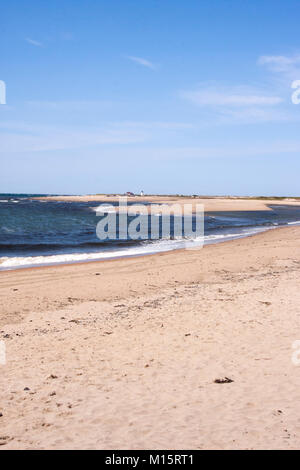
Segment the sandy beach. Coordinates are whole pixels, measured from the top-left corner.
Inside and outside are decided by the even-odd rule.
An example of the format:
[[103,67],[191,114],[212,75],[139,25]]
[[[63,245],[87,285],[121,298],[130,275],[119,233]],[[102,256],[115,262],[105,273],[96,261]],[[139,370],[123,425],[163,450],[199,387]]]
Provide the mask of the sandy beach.
[[[5,341],[7,364],[0,366],[0,449],[297,449],[300,445],[299,395],[300,371],[292,362],[293,342],[299,339],[300,228],[295,226],[273,230],[251,237],[211,246],[195,251],[180,251],[144,257],[80,264],[2,272],[0,276],[1,309],[0,314],[0,340]],[[229,383],[215,383],[226,378]]]

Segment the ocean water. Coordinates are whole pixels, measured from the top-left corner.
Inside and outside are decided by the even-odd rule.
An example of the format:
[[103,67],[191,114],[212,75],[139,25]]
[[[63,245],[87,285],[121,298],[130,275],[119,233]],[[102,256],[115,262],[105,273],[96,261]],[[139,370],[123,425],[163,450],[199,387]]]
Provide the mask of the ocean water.
[[[96,212],[99,202],[69,202],[32,200],[28,194],[0,194],[0,270],[13,269],[24,267],[62,263],[81,262],[90,260],[105,259],[126,256],[133,256],[173,250],[181,248],[190,242],[191,246],[201,242],[188,237],[184,240],[178,239],[142,240],[115,240],[100,241],[96,235],[96,226],[100,219]],[[280,226],[300,224],[300,208],[296,206],[279,206],[270,206],[272,211],[230,212],[211,212],[206,214],[204,222],[205,229],[204,244],[217,243],[223,241],[247,236]],[[171,221],[173,227],[176,221],[173,217]]]

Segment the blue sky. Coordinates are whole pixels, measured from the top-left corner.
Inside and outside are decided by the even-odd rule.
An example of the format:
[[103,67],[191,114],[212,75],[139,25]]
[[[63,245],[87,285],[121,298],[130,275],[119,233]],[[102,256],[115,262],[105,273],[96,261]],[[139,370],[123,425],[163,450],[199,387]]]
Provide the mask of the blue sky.
[[47,2],[28,0],[12,0],[1,6],[0,79],[5,81],[7,89],[7,105],[0,105],[0,192],[73,193],[90,193],[136,191],[143,190],[147,193],[266,195],[300,195],[299,181],[300,167],[300,106],[292,103],[292,82],[300,79],[300,0],[162,0],[54,0]]

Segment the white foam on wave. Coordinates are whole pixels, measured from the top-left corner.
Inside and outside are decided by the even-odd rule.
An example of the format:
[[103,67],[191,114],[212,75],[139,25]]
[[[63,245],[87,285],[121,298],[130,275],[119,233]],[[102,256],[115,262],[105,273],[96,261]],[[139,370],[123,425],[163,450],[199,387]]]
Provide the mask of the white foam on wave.
[[19,203],[19,200],[12,200],[14,199],[6,200],[2,199],[1,198],[0,203]]
[[207,244],[221,242],[225,239],[230,240],[232,240],[238,238],[243,238],[267,231],[276,228],[275,226],[270,226],[266,227],[255,227],[247,231],[243,231],[238,233],[218,234],[205,236],[205,244]]
[[288,225],[300,225],[300,221],[296,221],[294,222],[288,222]]
[[[255,227],[235,233],[205,235],[204,238],[200,237],[193,239],[179,239],[171,240],[165,239],[152,242],[145,242],[138,246],[119,249],[101,251],[90,253],[82,253],[62,254],[41,256],[15,257],[4,257],[0,258],[0,270],[11,269],[15,269],[25,267],[44,266],[60,264],[76,263],[126,257],[140,256],[182,249],[199,249],[204,245],[209,244],[213,244],[250,236],[270,230],[276,229],[276,226],[270,226],[266,227]],[[300,220],[295,222],[289,222],[288,225],[293,225],[300,224]]]
[[205,236],[204,239],[200,237],[193,239],[183,239],[179,238],[174,240],[170,240],[166,239],[153,242],[146,242],[138,246],[121,249],[99,251],[101,252],[85,253],[60,254],[54,255],[18,257],[4,257],[0,258],[0,270],[9,269],[14,269],[22,267],[27,267],[73,263],[119,258],[121,257],[140,256],[182,249],[200,249],[204,244],[208,244],[221,242],[225,239],[232,239],[244,237],[267,229],[253,229],[253,231],[243,232],[235,234],[218,234]]
[[116,213],[116,210],[112,209],[113,206],[105,203],[106,204],[102,204],[96,207],[89,207],[90,210],[94,212],[98,215],[101,216],[107,213]]
[[111,259],[115,258],[133,256],[139,256],[174,250],[184,248],[200,246],[203,244],[203,240],[198,238],[193,240],[161,240],[157,242],[147,243],[147,242],[136,247],[132,247],[121,249],[110,250],[93,253],[82,253],[62,254],[45,256],[27,257],[6,257],[0,258],[0,270],[9,268],[26,267],[44,265],[61,264],[81,262],[97,260]]
[[0,230],[6,233],[14,233],[15,231],[14,229],[6,227],[7,226],[2,226],[1,225]]

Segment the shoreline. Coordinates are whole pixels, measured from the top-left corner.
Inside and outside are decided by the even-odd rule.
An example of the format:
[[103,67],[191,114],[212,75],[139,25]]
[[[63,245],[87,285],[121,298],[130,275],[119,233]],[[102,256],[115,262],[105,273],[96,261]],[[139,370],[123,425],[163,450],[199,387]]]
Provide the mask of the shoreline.
[[[1,449],[207,449],[296,449],[300,446],[298,392],[300,385],[300,372],[292,362],[293,344],[299,337],[300,227],[293,226],[265,232],[254,236],[206,247],[196,251],[181,250],[136,258],[5,272],[0,277],[0,295],[3,300],[0,315],[0,339],[6,343],[7,363],[1,369],[0,395]],[[233,383],[220,385],[214,382],[228,376]]]
[[[34,269],[38,268],[55,267],[73,265],[77,265],[93,263],[97,263],[107,261],[116,261],[121,259],[134,258],[141,258],[151,256],[155,256],[159,254],[177,252],[181,251],[190,250],[187,248],[172,248],[170,249],[162,250],[139,254],[130,254],[118,255],[114,256],[95,259],[76,260],[67,262],[66,261],[32,265],[25,265],[1,268],[1,263],[0,266],[0,273],[9,271]],[[261,229],[261,231],[252,233],[245,235],[241,235],[235,236],[232,233],[232,237],[228,236],[228,239],[220,239],[206,243],[204,242],[203,246],[195,249],[201,249],[206,246],[213,245],[230,242],[237,240],[255,236],[269,231],[270,230],[275,230],[281,228],[287,228],[290,226],[288,224],[281,226],[271,226],[267,228]],[[55,254],[53,255],[41,255],[44,257],[58,256],[61,254]],[[86,253],[81,253],[87,255],[94,254],[88,252]],[[254,226],[253,229],[257,229],[261,226]],[[294,226],[298,226],[298,221],[297,224],[295,222]],[[66,253],[63,255],[67,256],[70,254]],[[70,256],[77,254],[78,253],[74,253]]]
[[[216,253],[224,247],[230,250],[236,247],[243,247],[251,246],[253,240],[263,240],[268,234],[284,232],[287,233],[300,230],[298,225],[277,227],[258,233],[244,237],[231,240],[225,240],[218,243],[208,244],[196,250],[179,249],[159,252],[152,254],[133,256],[129,256],[111,259],[107,259],[95,260],[71,263],[61,263],[53,265],[26,267],[15,269],[4,270],[0,272],[0,298],[1,294],[2,280],[5,284],[7,280],[17,284],[19,277],[29,279],[32,277],[36,280],[39,274],[44,275],[48,278],[48,274],[53,277],[54,285],[56,281],[55,277],[61,273],[68,272],[78,274],[79,278],[86,272],[93,273],[99,271],[101,267],[105,271],[113,272],[115,267],[117,272],[122,266],[139,265],[143,266],[143,270],[147,271],[152,264],[161,264],[161,260],[166,258],[170,263],[182,259],[186,259],[199,258],[203,252],[206,259],[208,252]],[[0,316],[0,327],[4,323]],[[166,268],[165,274],[170,274]],[[174,279],[173,274],[169,278]],[[126,292],[125,288],[122,293]]]

